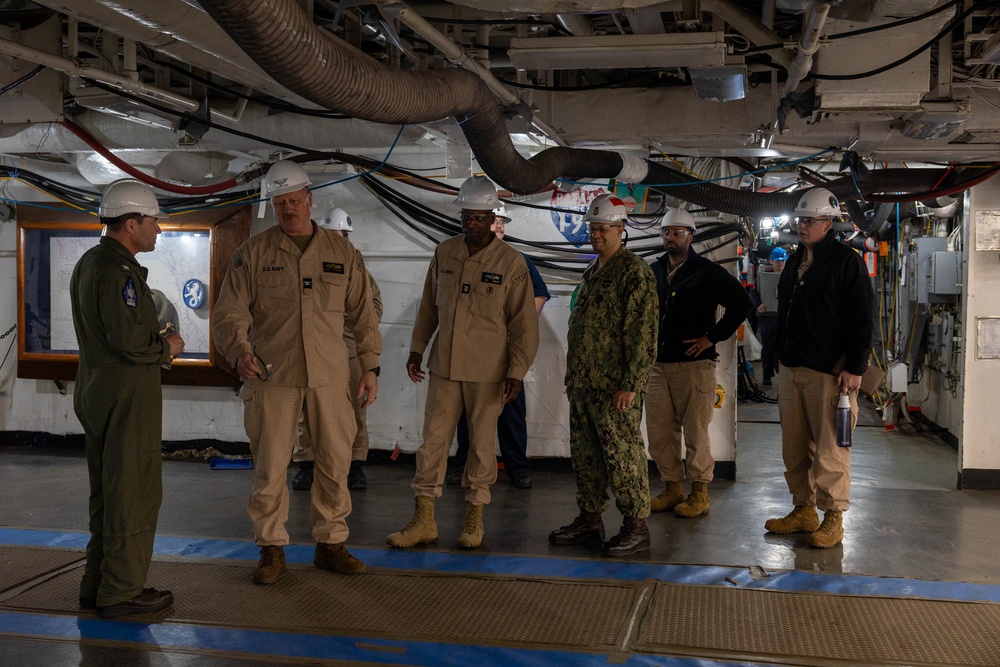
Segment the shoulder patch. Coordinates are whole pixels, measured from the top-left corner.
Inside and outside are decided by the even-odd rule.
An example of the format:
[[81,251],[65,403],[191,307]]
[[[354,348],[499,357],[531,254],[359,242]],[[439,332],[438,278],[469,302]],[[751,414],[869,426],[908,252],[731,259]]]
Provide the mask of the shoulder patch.
[[238,250],[233,253],[231,263],[233,269],[241,269],[245,264],[242,258],[241,254],[239,250]]
[[517,286],[521,285],[528,276],[529,274],[525,267],[525,270],[516,274],[512,280],[513,284]]
[[137,307],[137,295],[132,278],[129,277],[122,291],[123,300],[128,307]]

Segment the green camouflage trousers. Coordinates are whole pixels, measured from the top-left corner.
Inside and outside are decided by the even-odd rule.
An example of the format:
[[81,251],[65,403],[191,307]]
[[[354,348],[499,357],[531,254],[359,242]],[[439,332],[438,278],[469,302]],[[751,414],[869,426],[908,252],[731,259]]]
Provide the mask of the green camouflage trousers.
[[577,483],[577,503],[582,513],[603,513],[608,507],[607,487],[611,488],[616,500],[616,506],[624,516],[643,518],[650,516],[650,498],[647,460],[640,430],[642,394],[638,393],[631,409],[617,412],[611,408],[613,392],[596,389],[572,389],[570,403],[571,457]]

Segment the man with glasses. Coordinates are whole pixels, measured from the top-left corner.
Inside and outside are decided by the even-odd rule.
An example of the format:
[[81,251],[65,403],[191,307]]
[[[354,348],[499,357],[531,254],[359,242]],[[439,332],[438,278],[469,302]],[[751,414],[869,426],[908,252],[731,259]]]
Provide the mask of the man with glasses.
[[[677,208],[668,211],[662,219],[660,232],[665,252],[651,267],[656,278],[659,307],[659,327],[657,357],[650,376],[646,405],[646,420],[649,451],[666,486],[651,502],[652,512],[672,511],[678,517],[692,518],[707,514],[710,509],[708,485],[714,477],[714,462],[708,430],[715,399],[717,354],[715,345],[731,337],[752,311],[753,303],[740,281],[721,266],[700,255],[691,248],[696,230],[695,220],[685,209]],[[691,480],[691,493],[685,496],[683,483],[686,478]],[[724,316],[717,321],[716,314],[720,305],[724,310]]]
[[[579,514],[574,521],[551,532],[548,540],[555,545],[571,545],[594,541],[602,542],[602,555],[623,556],[649,549],[651,539],[645,521],[650,512],[648,468],[640,426],[643,395],[655,355],[657,324],[656,285],[648,264],[625,247],[623,237],[628,211],[622,199],[606,193],[593,200],[583,220],[589,225],[590,243],[597,256],[584,272],[569,322],[565,385],[570,404],[571,459],[576,478]],[[602,514],[608,507],[607,490],[610,486],[624,521],[619,533],[606,542]]]
[[184,343],[179,333],[161,334],[154,301],[146,281],[147,269],[139,265],[134,255],[154,250],[160,230],[157,219],[163,216],[153,191],[140,181],[129,179],[113,182],[102,195],[98,214],[106,230],[98,244],[84,253],[72,272],[70,291],[74,327],[79,347],[79,363],[74,391],[74,409],[84,429],[90,487],[89,508],[91,537],[87,547],[85,568],[80,589],[79,606],[96,610],[102,618],[163,610],[173,604],[172,592],[143,587],[150,563],[162,493],[162,402],[160,366],[182,351]]
[[[367,272],[356,249],[342,236],[319,226],[310,218],[313,200],[306,171],[291,161],[278,161],[269,169],[262,184],[263,196],[271,199],[277,225],[251,237],[233,255],[213,314],[212,335],[219,352],[233,365],[244,382],[240,395],[244,402],[244,421],[254,461],[254,483],[247,506],[261,555],[252,577],[255,584],[274,584],[286,570],[283,546],[290,541],[285,526],[288,513],[287,471],[300,417],[307,422],[316,470],[311,494],[315,566],[344,574],[361,574],[366,567],[343,546],[348,534],[346,519],[352,509],[347,480],[356,428],[352,399],[359,398],[366,407],[377,399],[381,340]],[[343,338],[345,326],[353,331],[363,372],[358,384],[349,383],[349,354]]]
[[467,483],[465,516],[457,547],[478,548],[484,536],[483,513],[497,475],[494,444],[498,418],[504,405],[515,399],[538,348],[538,327],[528,270],[522,255],[491,232],[499,202],[494,185],[484,176],[466,179],[455,202],[460,208],[463,234],[441,242],[437,247],[427,273],[415,323],[405,370],[415,384],[424,380],[423,355],[433,337],[428,360],[429,379],[423,429],[423,441],[416,454],[416,472],[411,485],[415,494],[414,518],[401,530],[386,536],[390,546],[405,548],[437,541],[438,531],[434,516],[434,502],[442,493],[448,454],[463,407],[466,411],[470,445],[465,474]]
[[[782,272],[778,284],[778,312],[775,345],[780,366],[778,399],[785,478],[795,506],[787,516],[766,521],[765,529],[780,534],[807,533],[809,546],[828,549],[843,541],[842,513],[848,509],[850,492],[850,448],[837,447],[835,417],[839,393],[849,394],[853,428],[857,415],[857,394],[871,354],[874,335],[873,290],[866,266],[858,253],[838,240],[832,228],[835,217],[840,215],[839,203],[829,190],[814,187],[803,194],[795,208],[799,245]],[[824,511],[823,522],[819,522],[817,507]]]

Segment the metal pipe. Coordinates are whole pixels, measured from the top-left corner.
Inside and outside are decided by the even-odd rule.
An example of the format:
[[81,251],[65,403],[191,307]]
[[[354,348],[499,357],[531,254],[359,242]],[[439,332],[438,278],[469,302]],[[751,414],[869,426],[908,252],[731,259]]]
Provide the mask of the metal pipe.
[[776,0],[764,0],[761,12],[761,22],[767,29],[773,29],[776,12]]
[[[487,69],[482,67],[477,61],[468,57],[463,48],[438,30],[409,6],[404,5],[397,14],[400,21],[407,25],[441,52],[449,62],[475,73],[502,102],[509,105],[523,102],[518,95],[512,92]],[[560,138],[555,130],[543,121],[533,117],[531,122],[533,127],[559,146],[566,146],[565,142]]]
[[[127,77],[96,68],[82,61],[67,59],[5,39],[0,38],[0,53],[9,56],[33,62],[62,72],[72,77],[87,77],[160,102],[164,102],[190,112],[198,111],[199,103],[169,91],[146,85]],[[234,123],[239,119],[228,114],[212,111],[216,119]]]
[[309,108],[317,108],[314,104],[279,85],[262,71],[204,11],[183,0],[159,0],[155,2],[130,2],[126,4],[141,5],[141,9],[134,9],[114,0],[39,0],[39,4],[94,26],[136,41],[186,64],[212,72],[288,102]]
[[788,67],[788,77],[783,88],[782,97],[786,97],[791,94],[811,70],[813,63],[813,55],[818,49],[820,45],[820,39],[830,7],[830,3],[823,3],[812,10],[804,22],[803,31],[797,46],[798,52]]

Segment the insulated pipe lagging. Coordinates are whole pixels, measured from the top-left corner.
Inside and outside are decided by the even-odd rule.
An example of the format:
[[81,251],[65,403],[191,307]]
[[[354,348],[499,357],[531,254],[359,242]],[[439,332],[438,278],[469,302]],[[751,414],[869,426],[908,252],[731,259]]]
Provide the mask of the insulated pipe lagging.
[[[557,178],[616,178],[628,183],[671,184],[669,194],[712,210],[740,215],[770,216],[790,213],[797,198],[789,193],[760,194],[735,190],[713,184],[697,183],[689,176],[665,166],[612,152],[560,147],[550,148],[527,160],[515,150],[490,89],[471,72],[457,68],[422,71],[405,71],[387,67],[315,26],[294,0],[201,0],[201,4],[220,25],[266,72],[287,88],[328,109],[373,122],[392,124],[419,124],[454,117],[461,126],[475,156],[486,173],[503,188],[523,195],[541,191]],[[893,170],[878,170],[860,186],[863,192],[907,192],[929,190],[942,176],[943,170],[906,170],[907,177],[896,177],[891,187],[881,187]],[[857,198],[858,192],[850,178],[833,182],[832,192],[841,199]]]

